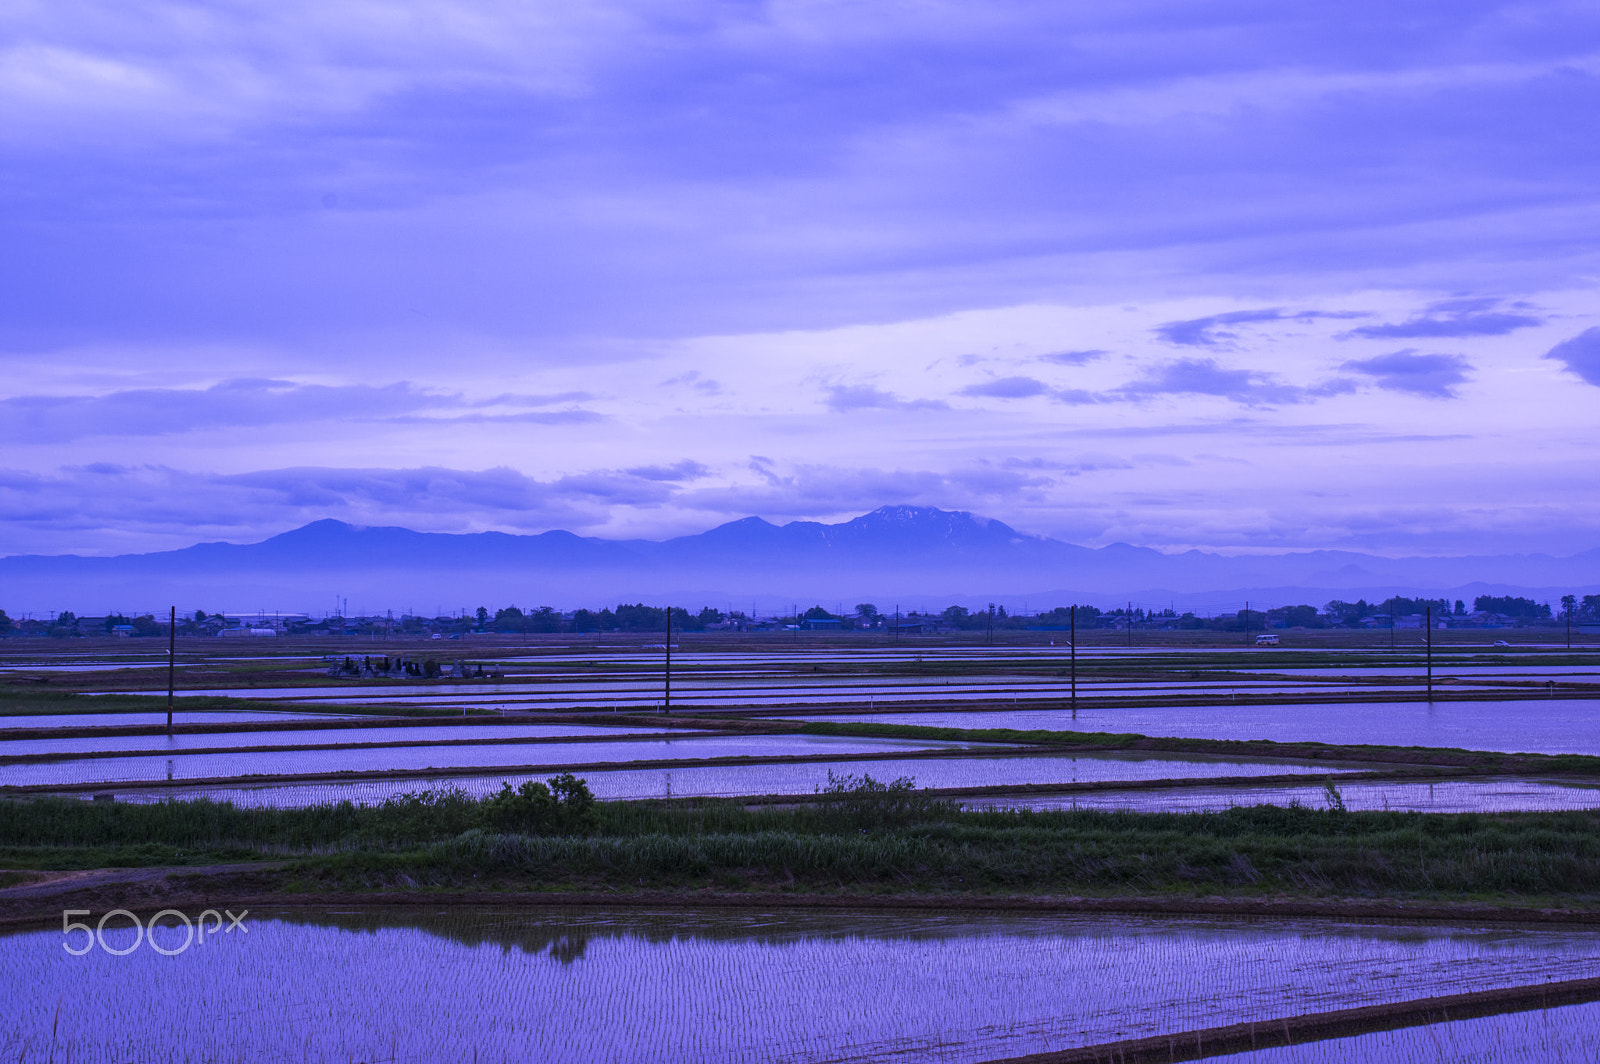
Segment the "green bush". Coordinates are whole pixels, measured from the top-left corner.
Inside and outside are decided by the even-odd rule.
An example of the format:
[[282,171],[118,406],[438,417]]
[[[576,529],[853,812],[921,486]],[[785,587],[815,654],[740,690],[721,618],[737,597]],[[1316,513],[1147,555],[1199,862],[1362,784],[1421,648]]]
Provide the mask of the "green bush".
[[595,800],[585,781],[566,772],[550,779],[548,785],[529,780],[514,791],[509,783],[504,783],[500,791],[481,803],[481,818],[484,826],[496,831],[530,834],[586,834],[594,830],[598,819],[595,809]]

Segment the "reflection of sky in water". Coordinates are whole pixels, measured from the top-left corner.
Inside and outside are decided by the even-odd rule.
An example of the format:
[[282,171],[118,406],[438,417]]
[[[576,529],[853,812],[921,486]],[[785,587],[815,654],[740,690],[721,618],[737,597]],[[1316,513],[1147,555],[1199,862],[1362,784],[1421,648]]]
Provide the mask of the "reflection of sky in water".
[[[868,775],[885,782],[909,775],[919,787],[939,788],[1029,783],[1062,783],[1119,780],[1232,777],[1340,771],[1340,766],[1176,758],[1146,755],[1040,755],[1024,757],[922,758],[821,763],[584,770],[582,775],[597,796],[606,799],[774,794],[814,794],[828,784],[828,774]],[[193,788],[117,790],[119,800],[139,801],[209,796],[243,805],[303,805],[342,800],[379,801],[394,793],[434,788],[460,788],[477,795],[495,792],[508,777],[502,773],[479,776],[321,784],[246,785]]]
[[[1499,778],[1432,782],[1342,782],[1337,785],[1344,805],[1350,810],[1413,811],[1440,813],[1516,811],[1549,811],[1600,808],[1600,781],[1568,781]],[[1222,787],[1182,787],[1140,790],[960,799],[965,808],[1092,809],[1175,812],[1208,811],[1263,804],[1287,806],[1295,802],[1308,808],[1323,809],[1330,804],[1323,784],[1285,785]]]
[[1271,706],[1222,704],[1209,706],[1082,708],[1076,714],[1063,710],[934,711],[923,713],[861,714],[807,714],[806,720],[860,720],[945,727],[1043,729],[1238,740],[1317,741],[1330,743],[1441,747],[1511,752],[1600,754],[1600,700],[1535,698],[1523,700],[1344,703]]
[[0,767],[0,783],[19,786],[58,783],[163,779],[170,778],[216,778],[234,776],[370,770],[424,771],[435,768],[539,765],[544,766],[642,760],[748,756],[841,755],[936,748],[960,748],[971,744],[915,740],[871,739],[793,735],[772,736],[754,735],[587,743],[544,743],[257,752],[114,757]]
[[[1,1038],[30,1058],[84,1061],[162,1060],[427,1061],[656,1062],[977,1061],[1248,1020],[1589,975],[1600,958],[1600,935],[1569,929],[1394,926],[1329,922],[1069,915],[838,914],[460,910],[333,915],[251,913],[248,934],[220,935],[173,958],[142,946],[126,956],[65,954],[59,929],[0,936],[0,983],[26,991],[8,995]],[[124,949],[133,934],[107,927],[107,944]],[[169,949],[183,936],[162,932]]]
[[391,743],[488,740],[506,738],[590,737],[663,732],[668,729],[641,726],[611,727],[553,724],[449,725],[415,726],[236,732],[145,736],[99,736],[6,741],[4,753],[10,756],[43,753],[85,753],[127,750],[170,750],[177,752],[194,749],[288,745],[323,745],[383,742]]
[[[155,711],[146,709],[138,712],[22,715],[0,715],[0,728],[73,728],[103,726],[158,725],[165,726],[165,707]],[[350,713],[299,711],[286,709],[282,711],[197,711],[180,707],[176,717],[177,722],[202,723],[233,723],[288,720],[362,719],[357,715]]]

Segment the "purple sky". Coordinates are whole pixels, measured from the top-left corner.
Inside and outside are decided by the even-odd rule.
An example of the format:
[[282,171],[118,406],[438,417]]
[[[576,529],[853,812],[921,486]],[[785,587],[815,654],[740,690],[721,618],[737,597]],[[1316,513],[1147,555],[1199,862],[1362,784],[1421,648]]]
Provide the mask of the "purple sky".
[[1243,550],[1343,547],[1387,553],[1570,552],[1600,545],[1600,7],[1591,2],[877,3],[583,3],[24,0],[7,8],[0,76],[0,553],[112,553],[262,537],[323,516],[441,531],[570,529],[588,534],[663,537],[742,517],[841,519],[889,502],[969,509],[1075,542]]

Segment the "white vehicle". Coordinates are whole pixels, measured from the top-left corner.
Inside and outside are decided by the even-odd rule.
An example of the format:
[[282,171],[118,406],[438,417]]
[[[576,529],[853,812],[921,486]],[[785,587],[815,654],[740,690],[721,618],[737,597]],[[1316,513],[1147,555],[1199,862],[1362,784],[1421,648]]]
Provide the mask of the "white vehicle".
[[1260,646],[1276,646],[1280,644],[1280,637],[1276,634],[1269,633],[1258,635],[1255,640],[1255,645]]

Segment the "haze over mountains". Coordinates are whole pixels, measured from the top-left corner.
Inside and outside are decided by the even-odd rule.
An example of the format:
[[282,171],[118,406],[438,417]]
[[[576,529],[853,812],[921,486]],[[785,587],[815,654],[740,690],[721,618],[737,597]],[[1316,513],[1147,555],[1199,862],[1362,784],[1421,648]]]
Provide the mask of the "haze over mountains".
[[179,550],[113,557],[17,556],[0,559],[0,605],[14,616],[63,609],[78,611],[181,609],[327,612],[346,599],[351,613],[388,610],[432,613],[510,604],[567,608],[646,600],[766,611],[801,604],[901,603],[907,609],[995,601],[1014,609],[1067,603],[1165,605],[1201,610],[1235,609],[1248,597],[1257,606],[1422,594],[1468,598],[1484,592],[1526,594],[1542,600],[1600,590],[1600,548],[1563,558],[1540,555],[1389,558],[1343,550],[1238,557],[1195,551],[1172,554],[1121,544],[1092,549],[1020,532],[999,521],[927,507],[887,506],[841,524],[795,521],[781,526],[753,517],[665,541],[597,539],[557,530],[537,535],[424,533],[397,527],[360,527],[325,519],[253,544],[204,543]]

